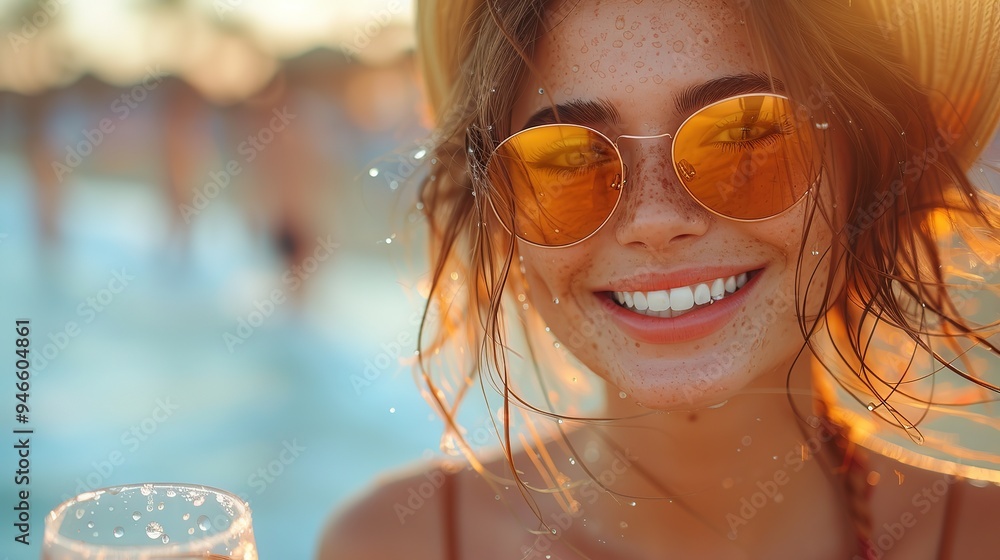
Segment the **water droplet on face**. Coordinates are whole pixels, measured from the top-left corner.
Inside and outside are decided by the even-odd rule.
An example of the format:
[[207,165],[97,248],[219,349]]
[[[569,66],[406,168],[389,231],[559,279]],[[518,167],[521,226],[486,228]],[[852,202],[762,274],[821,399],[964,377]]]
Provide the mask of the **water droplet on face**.
[[198,517],[197,522],[197,527],[203,531],[207,531],[210,527],[211,529],[211,524],[207,516],[202,515]]
[[577,462],[576,462],[575,458],[571,458],[573,457],[569,458],[569,463],[572,465],[576,465]]
[[132,513],[132,516],[131,516],[134,521],[138,521],[141,517],[141,514],[137,511],[136,511]]
[[544,88],[539,88],[538,91],[539,94],[544,94]]
[[163,534],[163,529],[161,525],[156,522],[150,522],[146,527],[146,532],[147,536],[151,539],[156,539],[160,538]]
[[122,527],[118,526],[120,527],[115,527],[113,530],[113,534],[115,538],[120,538],[124,535],[124,531]]
[[499,495],[495,495],[495,500],[498,501],[500,500],[500,496]]
[[627,398],[627,395],[624,391],[620,391],[618,397],[619,395],[619,398],[623,399]]
[[748,435],[742,438],[741,442],[743,446],[747,446],[751,445],[752,441],[752,438]]
[[815,128],[821,130],[826,130],[830,127],[828,122],[818,122],[816,123],[815,124]]
[[559,298],[554,298],[552,303],[558,305],[560,303]]
[[632,501],[628,503],[630,506],[634,507],[638,504],[634,501]]

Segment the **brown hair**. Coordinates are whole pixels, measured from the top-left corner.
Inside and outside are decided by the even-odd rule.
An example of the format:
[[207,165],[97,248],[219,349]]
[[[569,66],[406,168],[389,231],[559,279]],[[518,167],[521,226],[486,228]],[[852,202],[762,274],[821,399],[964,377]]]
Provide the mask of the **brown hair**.
[[[936,120],[931,98],[903,59],[897,35],[878,27],[879,10],[856,0],[848,10],[844,2],[747,0],[739,2],[754,49],[783,79],[791,99],[815,99],[814,105],[846,139],[852,163],[832,171],[846,174],[853,191],[848,206],[837,211],[814,201],[812,211],[842,235],[829,254],[831,272],[847,275],[843,292],[832,293],[832,276],[821,294],[806,289],[798,298],[800,326],[810,345],[833,345],[835,357],[848,365],[880,404],[901,387],[899,372],[886,372],[866,359],[871,322],[884,323],[903,333],[945,368],[993,392],[1000,388],[937,352],[938,335],[999,351],[986,339],[1000,323],[974,324],[949,290],[939,249],[942,215],[983,261],[995,267],[1000,242],[995,233],[1000,223],[1000,206],[993,196],[973,188],[965,174],[969,145],[993,129],[995,121],[980,123],[973,134],[965,128],[939,129],[939,123],[968,123],[970,118]],[[432,0],[418,3],[419,49],[429,100],[438,118],[429,173],[420,188],[420,204],[429,222],[432,271],[428,308],[421,326],[419,368],[433,403],[446,419],[449,431],[460,438],[454,410],[477,374],[489,371],[497,375],[507,418],[516,393],[511,392],[503,349],[507,323],[531,323],[532,308],[515,300],[512,307],[521,317],[505,317],[504,298],[526,292],[512,238],[491,227],[488,198],[495,187],[483,179],[485,159],[505,136],[517,84],[530,72],[532,47],[547,21],[548,2],[529,0],[504,2],[502,9],[489,2],[450,2],[447,10]],[[466,349],[457,379],[435,381],[440,351],[450,346]],[[827,314],[806,319],[800,311],[809,298],[818,298]],[[997,279],[980,278],[972,288],[996,291]],[[997,48],[999,34],[994,24],[993,35],[984,40],[984,48]],[[825,341],[813,335],[834,318]],[[510,433],[505,429],[504,446],[511,461]],[[450,398],[441,389],[443,384],[453,384]],[[906,426],[913,421],[896,417],[897,425]],[[799,275],[808,274],[799,256]],[[823,363],[831,371],[843,365]]]

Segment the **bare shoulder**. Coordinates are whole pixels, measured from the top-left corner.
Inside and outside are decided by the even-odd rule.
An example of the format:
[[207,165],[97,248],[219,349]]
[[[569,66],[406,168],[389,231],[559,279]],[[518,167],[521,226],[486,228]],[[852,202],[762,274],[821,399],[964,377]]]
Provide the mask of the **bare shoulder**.
[[414,560],[443,558],[444,528],[443,519],[449,473],[454,470],[450,465],[439,463],[425,463],[384,476],[336,512],[328,522],[321,536],[317,556],[317,560],[332,560],[365,558],[372,560],[405,558]]

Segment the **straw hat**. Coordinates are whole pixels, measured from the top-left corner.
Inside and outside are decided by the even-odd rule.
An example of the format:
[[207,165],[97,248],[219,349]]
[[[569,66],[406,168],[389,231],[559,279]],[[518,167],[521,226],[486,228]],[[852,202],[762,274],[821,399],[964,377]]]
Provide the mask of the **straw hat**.
[[[917,80],[925,85],[940,128],[950,131],[962,130],[963,134],[953,143],[953,151],[958,161],[966,168],[970,167],[990,141],[1000,119],[1000,3],[995,0],[869,0],[879,31],[898,43]],[[424,64],[426,87],[433,110],[439,113],[455,80],[470,37],[469,20],[474,13],[486,7],[485,0],[419,0],[417,10],[418,53],[422,61],[435,60],[433,65]],[[851,0],[843,0],[845,10],[850,8]]]

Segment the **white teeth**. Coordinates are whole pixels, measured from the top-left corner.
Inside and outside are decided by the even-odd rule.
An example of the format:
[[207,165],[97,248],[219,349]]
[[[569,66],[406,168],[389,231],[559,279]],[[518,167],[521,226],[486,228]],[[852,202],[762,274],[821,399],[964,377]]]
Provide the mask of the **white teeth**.
[[712,299],[721,299],[725,294],[725,281],[721,278],[717,278],[719,279],[714,280],[711,286],[710,291],[710,295]]
[[748,280],[748,274],[744,272],[737,275],[722,278],[718,278],[713,281],[675,288],[648,292],[614,292],[613,298],[621,305],[645,315],[656,317],[671,318],[682,312],[688,311],[696,305],[703,305],[720,300],[744,286]]
[[650,311],[657,312],[670,310],[671,306],[670,301],[667,291],[663,290],[659,291],[649,292],[646,297],[649,312]]
[[700,305],[707,303],[711,300],[710,291],[709,286],[705,284],[698,284],[694,291],[694,303]]
[[736,281],[735,277],[731,276],[726,278],[724,284],[724,288],[727,293],[731,293],[735,292],[737,288]]

